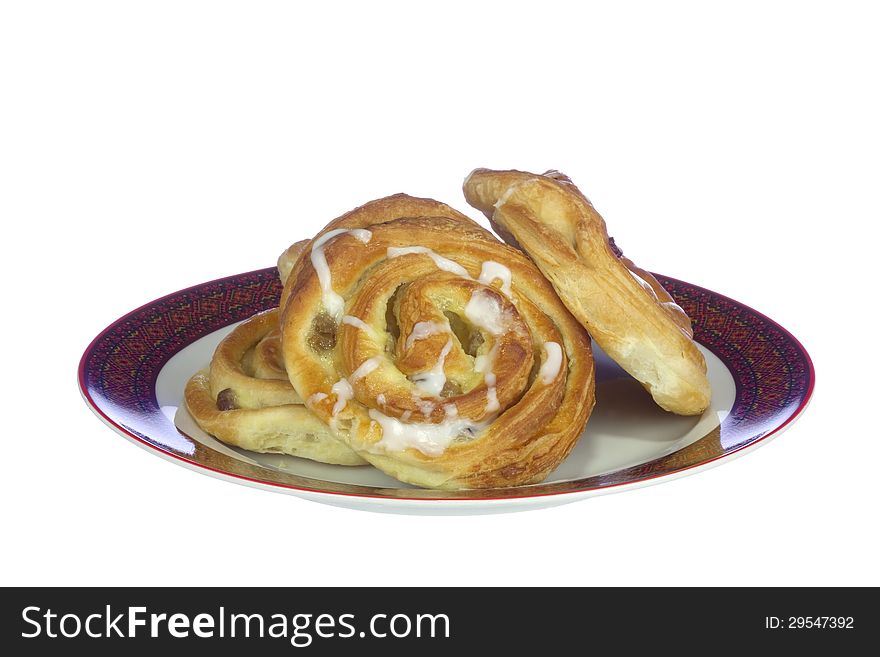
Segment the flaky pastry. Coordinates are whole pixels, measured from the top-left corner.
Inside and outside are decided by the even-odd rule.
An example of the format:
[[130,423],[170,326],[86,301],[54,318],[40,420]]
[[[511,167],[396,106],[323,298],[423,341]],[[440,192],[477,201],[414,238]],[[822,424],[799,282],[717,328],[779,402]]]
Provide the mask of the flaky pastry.
[[[332,431],[306,408],[290,383],[281,358],[279,311],[275,308],[255,315],[239,325],[222,340],[215,351],[208,370],[199,371],[187,383],[184,394],[187,409],[202,429],[228,444],[257,452],[295,455],[326,463],[345,465],[361,465],[366,462],[335,436]],[[279,272],[283,281],[307,243],[299,242],[286,251],[279,260]]]
[[588,330],[599,346],[642,384],[663,409],[683,415],[700,415],[708,406],[711,395],[704,358],[694,342],[690,319],[654,277],[621,254],[609,239],[605,222],[589,201],[565,175],[553,171],[540,175],[525,172],[476,169],[464,182],[464,191],[467,201],[485,214],[498,234],[507,242],[523,250],[551,282],[566,306]]
[[594,367],[588,335],[562,303],[551,286],[529,259],[444,203],[400,194],[368,203],[336,219],[322,230],[292,267],[281,301],[282,360],[290,380],[307,405],[336,435],[371,464],[402,481],[421,486],[450,489],[504,487],[541,481],[567,456],[579,437],[594,405]]

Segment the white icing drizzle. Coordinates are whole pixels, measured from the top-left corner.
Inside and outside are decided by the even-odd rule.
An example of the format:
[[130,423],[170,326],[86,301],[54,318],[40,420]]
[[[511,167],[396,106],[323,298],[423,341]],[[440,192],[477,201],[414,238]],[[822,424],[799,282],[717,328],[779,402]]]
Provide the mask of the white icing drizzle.
[[475,359],[475,372],[484,373],[484,381],[487,387],[487,400],[485,413],[493,413],[500,409],[500,405],[497,396],[497,377],[493,370],[495,361],[499,350],[499,345],[497,342],[486,354],[479,356]]
[[497,352],[497,345],[488,352],[475,358],[475,371],[479,373],[491,372]]
[[384,394],[380,394],[376,396],[377,403],[381,406],[385,406],[387,405],[386,398]]
[[349,229],[349,233],[357,239],[364,244],[368,244],[372,238],[372,232],[366,229]]
[[349,378],[349,382],[355,382],[365,377],[378,368],[381,362],[380,357],[374,357],[364,361],[352,374]]
[[[439,269],[455,274],[467,280],[474,280],[463,266],[438,254],[427,247],[413,246],[409,247],[389,247],[386,254],[390,259],[410,254],[420,254],[429,256]],[[502,283],[501,292],[513,302],[512,285],[512,274],[509,268],[495,261],[485,261],[482,265],[480,276],[478,280],[481,284],[488,286],[496,279],[500,279]]]
[[455,403],[450,403],[443,406],[446,419],[448,420],[457,418],[459,414],[458,409]]
[[477,424],[463,418],[451,417],[440,423],[419,423],[407,424],[405,419],[402,421],[371,409],[369,413],[370,418],[381,426],[383,434],[381,440],[377,442],[376,446],[387,452],[398,452],[412,447],[426,455],[439,456],[459,436],[473,437],[480,431],[486,428],[487,424]]
[[332,275],[324,251],[325,245],[331,240],[343,234],[350,234],[363,243],[368,243],[373,235],[370,231],[363,229],[336,229],[328,232],[318,238],[312,245],[310,258],[319,280],[322,290],[322,303],[327,312],[337,318],[342,314],[344,307],[344,299],[332,289]]
[[307,403],[308,406],[314,406],[328,397],[328,395],[322,392],[317,392],[309,397]]
[[401,418],[401,422],[408,422],[411,417],[412,413],[411,411],[406,411],[402,414]]
[[332,415],[330,424],[332,428],[336,429],[336,417],[346,406],[348,402],[355,396],[351,384],[347,379],[343,378],[332,386],[331,391],[336,395],[337,399],[332,410]]
[[487,399],[485,411],[487,414],[496,412],[501,408],[497,397],[496,378],[495,373],[490,374],[487,374],[485,379],[487,384]]
[[421,373],[414,376],[412,380],[418,390],[424,394],[435,397],[439,396],[446,382],[447,378],[444,369],[446,360],[453,347],[453,342],[451,337],[444,346],[435,365],[430,371]]
[[504,333],[506,329],[501,305],[494,295],[484,290],[477,290],[472,295],[465,308],[465,315],[472,324],[496,337]]
[[406,340],[405,345],[406,350],[411,349],[414,343],[436,334],[450,333],[451,329],[448,323],[432,322],[417,322],[414,326],[412,331]]
[[539,371],[539,378],[544,385],[550,385],[558,376],[562,367],[563,357],[562,347],[558,343],[552,342],[545,342],[543,346],[547,354],[546,360],[542,364]]
[[432,250],[426,247],[416,246],[410,247],[388,247],[387,252],[387,258],[395,258],[410,254],[419,254],[426,255],[431,258],[439,269],[455,274],[464,278],[471,279],[466,269],[459,264],[438,254]]
[[512,300],[512,274],[509,268],[495,261],[485,261],[482,266],[479,282],[485,285],[490,286],[495,279],[500,279],[502,283],[501,292]]
[[350,325],[366,332],[373,334],[374,332],[372,327],[361,319],[357,317],[350,315],[345,315],[342,319],[342,323],[345,324]]
[[[336,382],[332,387],[331,392],[335,394],[337,399],[332,410],[330,424],[334,431],[337,427],[336,420],[339,413],[343,411],[350,400],[354,398],[354,391],[351,384],[365,377],[378,368],[381,363],[381,357],[374,357],[364,361],[352,374],[349,378],[343,378]],[[313,397],[323,393],[316,393]]]
[[424,400],[418,397],[414,397],[415,402],[419,409],[421,413],[425,416],[430,416],[436,408],[435,404],[429,400]]

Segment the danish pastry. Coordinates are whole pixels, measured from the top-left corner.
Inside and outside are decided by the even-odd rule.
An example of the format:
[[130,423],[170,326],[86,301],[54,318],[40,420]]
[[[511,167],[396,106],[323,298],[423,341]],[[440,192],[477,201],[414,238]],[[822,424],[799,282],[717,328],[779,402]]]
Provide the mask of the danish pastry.
[[[328,428],[304,406],[289,381],[281,357],[278,308],[257,314],[236,327],[217,347],[208,370],[196,373],[187,383],[184,394],[187,409],[202,429],[228,444],[258,452],[295,455],[327,463],[343,465],[361,465],[366,462],[336,437]],[[301,242],[289,248],[279,259],[279,274],[284,281],[307,243]]]
[[564,303],[606,353],[642,384],[663,409],[682,415],[700,415],[708,406],[711,396],[704,357],[695,344],[689,318],[654,277],[623,256],[608,237],[605,222],[589,201],[565,175],[553,171],[540,175],[525,172],[476,169],[465,179],[464,192],[467,202],[485,214],[498,234],[507,242],[523,250],[550,281]]
[[594,404],[594,369],[589,336],[560,300],[551,285],[529,259],[445,204],[400,194],[366,204],[333,221],[322,230],[292,267],[281,299],[283,368],[306,405],[334,434],[370,463],[400,480],[420,486],[449,489],[503,487],[542,481],[568,454],[582,432]]

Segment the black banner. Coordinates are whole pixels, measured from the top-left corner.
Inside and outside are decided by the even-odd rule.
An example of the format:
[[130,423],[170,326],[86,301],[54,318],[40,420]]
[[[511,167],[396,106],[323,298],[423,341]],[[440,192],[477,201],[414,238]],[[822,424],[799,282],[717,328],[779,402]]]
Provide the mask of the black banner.
[[81,648],[93,655],[115,655],[134,645],[160,649],[163,655],[192,654],[194,649],[231,654],[254,649],[260,654],[342,654],[379,650],[384,654],[446,654],[451,650],[473,650],[490,645],[493,654],[508,652],[512,654],[595,651],[601,646],[615,646],[628,654],[634,649],[700,652],[721,648],[800,648],[839,650],[866,644],[864,640],[879,637],[875,589],[438,589],[325,589],[321,588],[223,589],[23,588],[2,591],[2,646],[18,653],[36,649],[38,654]]

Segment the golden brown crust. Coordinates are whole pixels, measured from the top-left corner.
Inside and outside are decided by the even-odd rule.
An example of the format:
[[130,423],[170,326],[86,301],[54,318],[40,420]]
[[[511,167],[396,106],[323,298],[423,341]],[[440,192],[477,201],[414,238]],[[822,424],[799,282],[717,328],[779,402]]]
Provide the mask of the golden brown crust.
[[397,195],[366,204],[328,224],[293,267],[282,297],[282,351],[290,381],[309,406],[339,437],[371,463],[402,481],[433,488],[483,488],[513,486],[541,481],[568,455],[582,431],[594,404],[594,370],[589,338],[532,262],[453,209],[436,201]]
[[223,339],[216,349],[210,365],[211,394],[215,397],[223,390],[233,390],[239,408],[258,408],[288,404],[302,404],[301,400],[289,382],[280,359],[280,333],[278,329],[279,312],[276,308],[252,316]]
[[187,409],[201,428],[225,443],[257,452],[278,453],[299,456],[322,462],[343,465],[360,465],[366,462],[330,432],[327,427],[304,406],[288,380],[279,360],[280,351],[277,308],[258,314],[239,325],[219,344],[211,361],[210,370],[196,373],[187,383],[184,396]]
[[309,244],[309,240],[302,240],[293,244],[284,251],[278,258],[277,265],[279,276],[282,285],[286,282],[290,274],[299,258]]
[[662,408],[683,415],[700,414],[708,407],[711,393],[706,375],[705,359],[693,341],[690,320],[654,277],[626,258],[618,257],[610,243],[604,221],[589,201],[566,176],[554,171],[541,175],[524,172],[477,169],[464,182],[464,191],[467,201],[485,214],[501,237],[526,252],[551,282],[565,304],[604,350],[647,389]]

